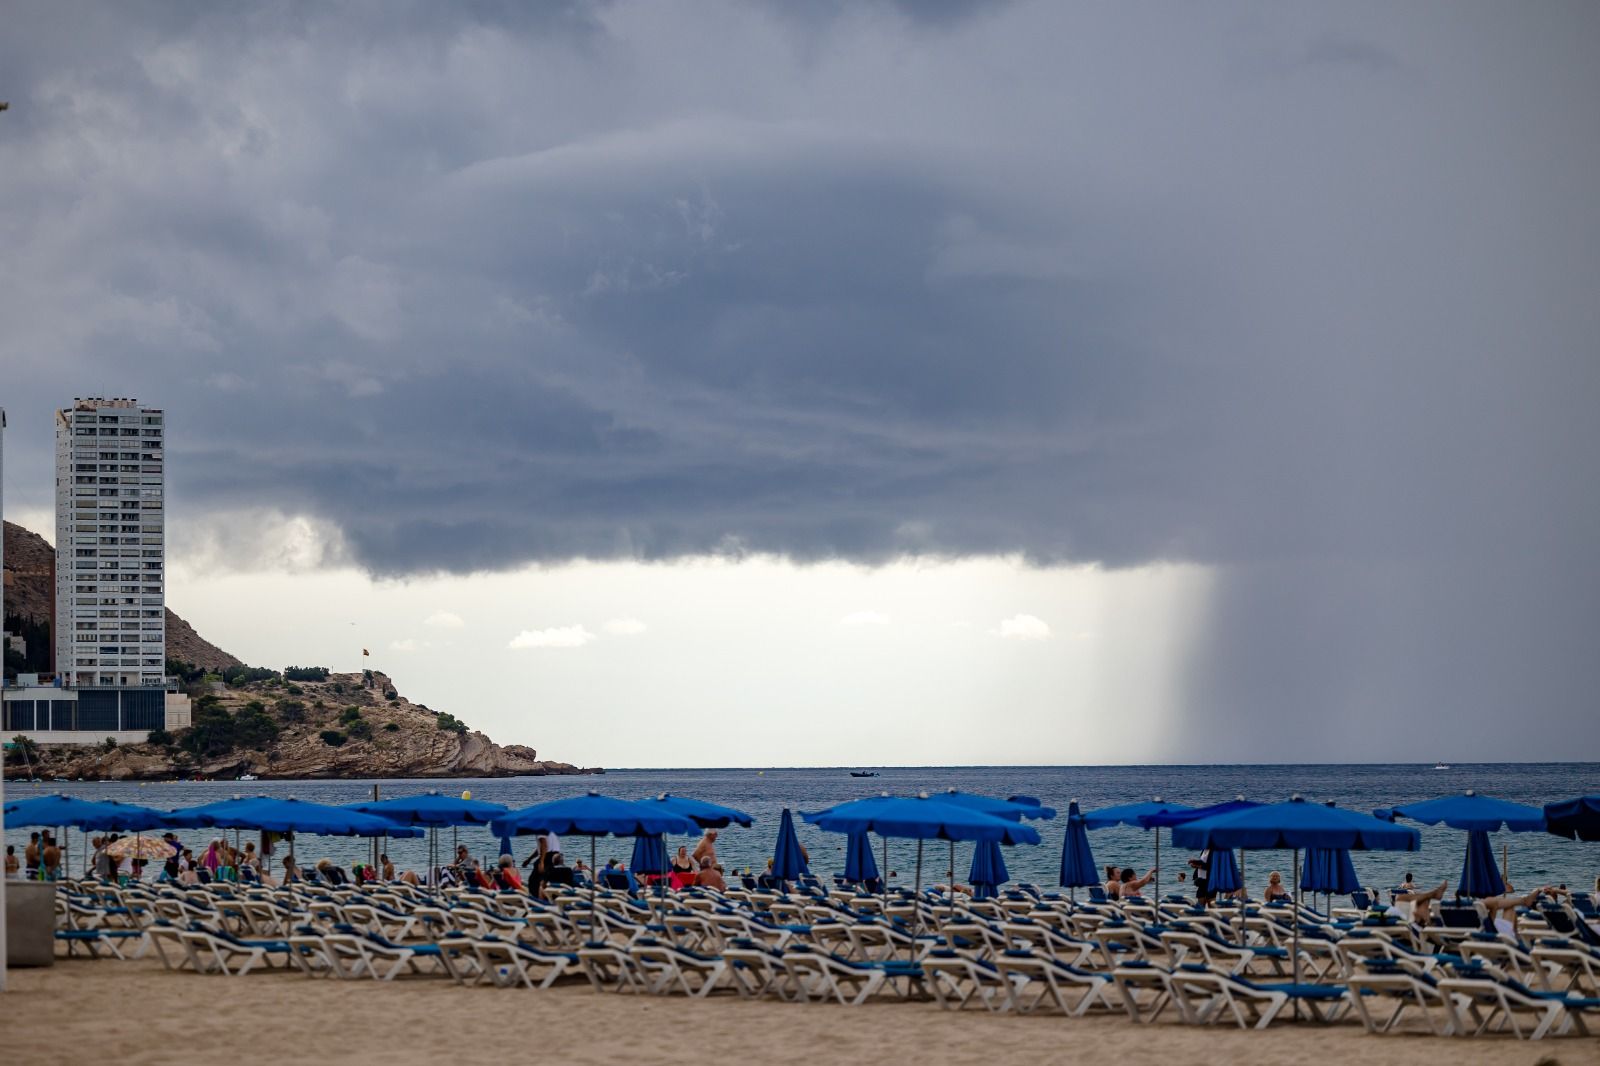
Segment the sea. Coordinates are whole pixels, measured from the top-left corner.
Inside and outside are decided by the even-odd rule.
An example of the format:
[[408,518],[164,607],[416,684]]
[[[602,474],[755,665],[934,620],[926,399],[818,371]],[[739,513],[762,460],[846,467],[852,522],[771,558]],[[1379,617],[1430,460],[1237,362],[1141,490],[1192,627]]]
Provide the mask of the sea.
[[[736,807],[754,816],[754,827],[723,829],[717,842],[718,857],[729,870],[760,872],[772,851],[782,809],[791,808],[814,872],[824,875],[844,867],[844,838],[806,824],[799,814],[883,792],[905,795],[954,789],[1002,797],[1019,793],[1037,797],[1064,817],[1037,823],[1043,844],[1005,849],[1011,879],[1051,888],[1057,884],[1066,809],[1075,798],[1083,810],[1153,798],[1199,806],[1242,797],[1266,803],[1297,796],[1362,811],[1469,791],[1534,805],[1600,792],[1600,763],[1432,765],[1401,764],[1068,766],[1050,767],[884,767],[875,778],[852,778],[849,768],[624,769],[595,776],[560,776],[505,779],[123,783],[6,782],[6,802],[54,792],[172,809],[243,795],[267,795],[336,804],[436,790],[517,807],[590,791],[633,800],[668,792]],[[1519,890],[1552,883],[1593,889],[1600,874],[1600,844],[1569,841],[1549,834],[1499,832],[1492,839]],[[1421,850],[1409,853],[1355,852],[1354,865],[1362,883],[1382,888],[1398,884],[1409,871],[1421,885],[1458,880],[1465,850],[1465,833],[1443,827],[1420,826]],[[1097,863],[1134,867],[1141,875],[1156,863],[1157,833],[1121,826],[1089,833]],[[368,859],[370,842],[352,838],[301,837],[295,849],[301,863],[327,858],[344,865]],[[966,881],[972,845],[929,841],[922,848],[923,883],[942,881],[953,864],[957,879]],[[1269,871],[1280,870],[1290,879],[1292,852],[1249,852],[1244,875],[1253,892],[1259,893]],[[465,843],[479,857],[492,860],[499,844],[484,827],[439,830],[439,844]],[[426,841],[391,838],[380,843],[398,869],[426,869]],[[915,841],[892,840],[887,855],[895,883],[912,883],[919,849]],[[1172,891],[1188,857],[1161,834],[1162,891]],[[595,843],[595,858],[628,863],[632,841],[604,838]],[[590,858],[587,838],[563,841],[568,860]],[[69,837],[69,860],[77,870],[86,852],[80,833]],[[4,839],[21,853],[29,830],[7,828]],[[199,851],[211,832],[189,831],[178,834]],[[882,861],[881,841],[874,840],[874,854]],[[517,841],[519,863],[527,850]]]

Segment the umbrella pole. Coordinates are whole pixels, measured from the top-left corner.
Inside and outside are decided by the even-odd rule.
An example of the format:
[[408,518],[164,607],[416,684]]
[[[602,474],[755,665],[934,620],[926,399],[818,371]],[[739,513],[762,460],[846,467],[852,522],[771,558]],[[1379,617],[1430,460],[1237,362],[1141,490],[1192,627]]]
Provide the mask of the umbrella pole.
[[954,860],[953,856],[954,842],[952,840],[947,842],[948,846],[948,910],[947,923],[954,921],[955,880],[954,875]]
[[591,834],[591,866],[590,870],[591,888],[591,936],[595,935],[595,926],[597,919],[597,872],[595,867],[596,859],[596,837]]
[[[1300,982],[1300,960],[1299,949],[1301,917],[1299,912],[1301,891],[1300,886],[1300,848],[1295,848],[1294,855],[1295,902],[1293,941],[1293,961],[1292,970],[1294,983],[1297,987]],[[1298,997],[1295,1001],[1295,1019],[1299,1020]]]
[[1160,855],[1161,833],[1160,826],[1155,826],[1155,866],[1154,870],[1155,878],[1155,917],[1158,922],[1161,914],[1160,909]]
[[1239,920],[1238,944],[1242,946],[1246,945],[1246,914],[1248,899],[1248,890],[1245,872],[1245,858],[1248,850],[1241,848],[1239,857],[1240,871],[1240,885],[1242,892],[1242,897],[1236,901]]
[[916,932],[920,934],[922,926],[922,917],[920,891],[923,861],[924,841],[919,838],[916,870],[914,903],[917,916]]
[[884,919],[887,920],[888,893],[889,867],[888,862],[888,836],[882,836],[883,865],[880,874],[880,884]]

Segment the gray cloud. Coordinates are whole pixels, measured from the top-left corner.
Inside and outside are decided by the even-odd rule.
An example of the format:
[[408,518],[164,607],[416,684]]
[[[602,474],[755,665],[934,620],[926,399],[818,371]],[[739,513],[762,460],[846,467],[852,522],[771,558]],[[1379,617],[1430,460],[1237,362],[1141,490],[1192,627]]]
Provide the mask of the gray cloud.
[[48,505],[49,410],[74,393],[135,393],[172,411],[174,505],[186,519],[266,505],[334,524],[354,559],[378,574],[503,568],[534,560],[752,550],[818,558],[1019,552],[1038,562],[1192,560],[1222,567],[1209,641],[1192,662],[1190,750],[1249,708],[1293,704],[1307,722],[1373,722],[1449,704],[1483,727],[1520,696],[1566,715],[1595,684],[1598,398],[1600,214],[1588,185],[1600,157],[1592,7],[1547,5],[1537,18],[1485,6],[1100,10],[1041,4],[766,8],[573,5],[274,6],[248,15],[155,4],[12,11],[0,50],[0,175],[0,317],[13,503]]

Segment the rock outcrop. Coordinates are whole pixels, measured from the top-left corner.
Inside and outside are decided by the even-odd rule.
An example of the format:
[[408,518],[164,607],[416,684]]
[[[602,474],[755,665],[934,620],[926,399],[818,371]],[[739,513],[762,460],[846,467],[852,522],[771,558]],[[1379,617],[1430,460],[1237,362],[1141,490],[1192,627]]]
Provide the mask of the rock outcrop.
[[[604,772],[540,759],[535,750],[524,745],[497,745],[480,731],[458,731],[436,713],[399,695],[388,677],[375,671],[369,679],[362,674],[335,674],[320,682],[256,682],[215,692],[216,704],[231,714],[267,714],[279,728],[276,738],[254,747],[242,746],[214,756],[192,755],[177,745],[138,744],[115,747],[50,746],[40,749],[33,765],[38,776],[93,780],[141,780],[186,777],[229,779],[248,773],[263,779],[534,776]],[[333,744],[323,733],[337,733],[343,740]]]

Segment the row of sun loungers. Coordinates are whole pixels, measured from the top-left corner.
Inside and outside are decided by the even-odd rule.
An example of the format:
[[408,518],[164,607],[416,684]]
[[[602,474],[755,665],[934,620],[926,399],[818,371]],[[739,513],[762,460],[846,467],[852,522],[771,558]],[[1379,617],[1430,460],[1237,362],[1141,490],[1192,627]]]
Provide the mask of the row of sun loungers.
[[1093,1012],[1124,1013],[1136,1023],[1152,1024],[1168,1013],[1184,1023],[1266,1028],[1287,1014],[1328,1025],[1353,1018],[1375,1034],[1420,1027],[1443,1036],[1510,1032],[1521,1039],[1589,1032],[1589,1020],[1600,1011],[1600,940],[1579,911],[1531,911],[1519,939],[1463,928],[1447,936],[1355,910],[1324,915],[1289,905],[1201,910],[1182,900],[1078,903],[1030,890],[982,902],[903,893],[882,898],[814,887],[798,893],[690,891],[634,898],[624,893],[573,891],[544,902],[519,894],[458,890],[432,894],[406,885],[352,887],[219,885],[117,889],[92,883],[63,883],[58,890],[59,943],[66,954],[125,958],[153,951],[169,969],[233,977],[286,969],[313,978],[387,981],[406,976],[439,977],[458,983],[541,989],[563,981],[586,981],[598,991],[626,994],[745,997],[858,1005],[876,998],[931,999],[944,1009],[1080,1016]]

